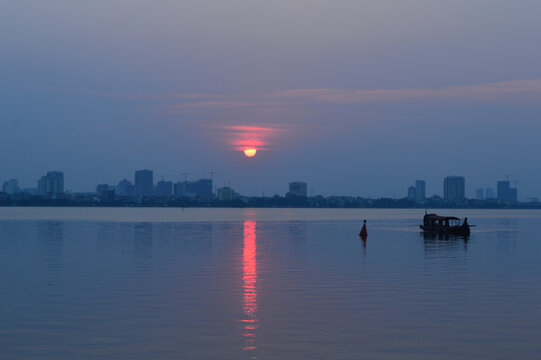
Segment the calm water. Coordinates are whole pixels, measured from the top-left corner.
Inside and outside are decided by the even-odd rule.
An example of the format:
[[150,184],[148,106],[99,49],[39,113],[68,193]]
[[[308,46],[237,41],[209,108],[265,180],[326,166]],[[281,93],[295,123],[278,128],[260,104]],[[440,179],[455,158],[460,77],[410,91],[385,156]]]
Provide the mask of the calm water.
[[[0,359],[425,359],[538,359],[541,349],[541,211],[494,211],[448,210],[441,213],[469,217],[469,222],[477,225],[469,239],[425,239],[417,230],[424,211],[413,210],[215,209],[137,209],[0,208]],[[357,235],[363,218],[368,218],[368,240],[364,244]]]

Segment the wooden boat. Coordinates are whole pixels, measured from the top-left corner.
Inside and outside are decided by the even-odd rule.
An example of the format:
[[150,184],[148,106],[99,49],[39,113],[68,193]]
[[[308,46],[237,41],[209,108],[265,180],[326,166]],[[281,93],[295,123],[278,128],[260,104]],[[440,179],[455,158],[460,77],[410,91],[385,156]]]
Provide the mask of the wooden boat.
[[420,227],[424,232],[428,233],[443,234],[447,234],[465,236],[470,236],[470,226],[467,221],[467,218],[465,218],[461,225],[459,217],[441,216],[434,214],[429,214],[425,212],[423,220],[423,225],[420,225]]

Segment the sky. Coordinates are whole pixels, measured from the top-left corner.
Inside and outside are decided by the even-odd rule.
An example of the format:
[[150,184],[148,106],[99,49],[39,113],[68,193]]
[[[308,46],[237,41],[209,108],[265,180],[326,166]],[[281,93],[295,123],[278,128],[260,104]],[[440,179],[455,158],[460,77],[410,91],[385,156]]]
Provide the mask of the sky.
[[[541,49],[539,45],[541,2],[525,0],[505,1],[493,0],[443,1],[283,0],[151,1],[127,0],[82,2],[52,0],[46,1],[3,1],[0,5],[0,181],[17,177],[22,187],[36,187],[38,178],[49,170],[64,170],[66,188],[75,191],[93,191],[98,183],[115,184],[125,178],[133,181],[135,169],[154,169],[154,179],[177,180],[209,177],[212,171],[216,187],[228,184],[243,195],[285,195],[290,181],[307,181],[310,194],[403,198],[417,178],[427,181],[427,195],[443,194],[443,177],[456,174],[466,177],[466,195],[473,198],[476,188],[496,188],[496,181],[507,178],[518,185],[520,200],[541,196],[540,132],[541,128]],[[250,159],[241,153],[245,146],[256,146],[258,153]]]

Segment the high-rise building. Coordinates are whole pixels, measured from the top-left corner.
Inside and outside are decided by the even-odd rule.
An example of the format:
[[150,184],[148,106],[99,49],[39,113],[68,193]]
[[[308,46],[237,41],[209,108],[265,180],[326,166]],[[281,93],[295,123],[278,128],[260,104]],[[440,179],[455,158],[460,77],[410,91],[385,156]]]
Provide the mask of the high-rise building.
[[213,184],[211,179],[200,179],[196,181],[188,181],[178,182],[173,185],[173,193],[175,197],[205,198],[207,199],[211,198],[213,194],[212,191]]
[[155,195],[160,196],[171,196],[173,193],[173,183],[170,181],[166,181],[162,180],[157,182],[155,189]]
[[135,196],[151,196],[153,193],[153,170],[141,170],[135,171]]
[[496,198],[495,194],[494,189],[490,188],[486,188],[485,193],[485,198],[488,199],[494,199]]
[[194,182],[188,182],[187,187],[187,192],[193,196],[201,198],[212,198],[212,179],[200,179]]
[[415,183],[415,200],[420,203],[424,201],[426,197],[426,182],[422,180],[417,180]]
[[484,194],[484,190],[482,188],[478,188],[476,191],[476,199],[479,200],[483,200],[485,199]]
[[416,201],[417,196],[416,191],[416,187],[412,186],[411,185],[408,189],[408,195],[407,197],[409,201]]
[[63,172],[59,171],[50,171],[45,175],[41,177],[38,181],[38,194],[43,195],[56,195],[64,193],[64,177]]
[[186,193],[186,186],[187,182],[186,181],[182,182],[183,181],[179,181],[173,184],[173,195],[178,198],[187,196]]
[[218,201],[229,201],[233,200],[234,193],[233,189],[232,189],[229,187],[224,186],[224,187],[217,189],[217,197]]
[[444,178],[444,199],[447,201],[454,201],[461,200],[465,199],[465,178],[461,176],[449,176]]
[[501,201],[513,202],[517,202],[517,189],[515,188],[511,188],[510,186],[510,182],[506,180],[507,181],[498,181],[497,184],[497,199]]
[[115,188],[114,186],[110,186],[107,184],[98,184],[96,188],[96,195],[101,198],[102,201],[113,201],[115,198]]
[[4,193],[11,194],[15,194],[21,192],[18,181],[17,179],[12,179],[8,180],[3,183],[2,190]]
[[135,188],[133,184],[128,180],[124,179],[118,183],[116,189],[116,193],[120,196],[134,196],[135,194]]
[[289,184],[289,193],[296,196],[302,196],[306,197],[307,195],[307,183],[303,182],[292,182],[290,183]]
[[498,181],[497,184],[497,199],[501,201],[503,201],[507,200],[510,187],[510,182],[508,181]]

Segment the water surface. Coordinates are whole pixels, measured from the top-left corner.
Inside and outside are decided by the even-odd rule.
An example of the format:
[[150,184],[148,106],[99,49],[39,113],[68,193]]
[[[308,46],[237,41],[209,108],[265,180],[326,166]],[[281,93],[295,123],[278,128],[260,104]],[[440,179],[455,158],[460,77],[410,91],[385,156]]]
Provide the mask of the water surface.
[[[541,350],[541,282],[540,247],[541,211],[446,210],[442,212],[468,218],[476,226],[469,239],[421,236],[417,228],[424,212],[416,210],[275,209],[202,209],[0,208],[0,351],[3,359],[336,359],[536,359]],[[368,219],[369,235],[365,243],[357,236],[364,218]]]

